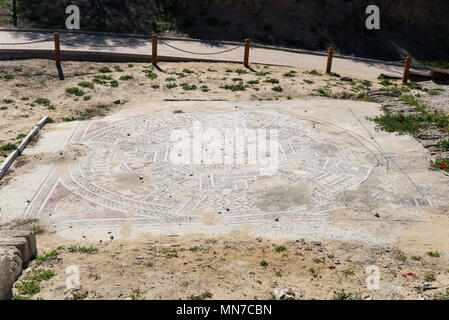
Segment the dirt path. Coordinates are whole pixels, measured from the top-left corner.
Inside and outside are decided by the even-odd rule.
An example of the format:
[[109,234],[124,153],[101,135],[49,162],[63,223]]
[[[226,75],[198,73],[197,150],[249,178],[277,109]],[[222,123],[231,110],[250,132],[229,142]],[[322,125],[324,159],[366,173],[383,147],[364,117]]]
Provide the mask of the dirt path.
[[[61,33],[61,50],[92,51],[99,51],[115,53],[151,54],[151,40],[135,38],[71,33]],[[226,61],[241,62],[243,58],[243,47],[241,46],[223,44],[211,45],[203,42],[176,40],[164,40],[158,46],[158,55],[170,57],[213,59],[217,61]],[[326,65],[327,57],[318,55],[291,52],[261,48],[252,48],[250,54],[250,63],[256,63],[324,70]],[[41,49],[54,50],[52,33],[11,31],[0,31],[0,50],[5,49]],[[382,73],[391,73],[400,74],[402,68],[375,61],[365,61],[337,58],[333,62],[333,71],[342,74],[348,74],[358,77],[369,79],[375,79]],[[181,49],[181,51],[173,48]]]

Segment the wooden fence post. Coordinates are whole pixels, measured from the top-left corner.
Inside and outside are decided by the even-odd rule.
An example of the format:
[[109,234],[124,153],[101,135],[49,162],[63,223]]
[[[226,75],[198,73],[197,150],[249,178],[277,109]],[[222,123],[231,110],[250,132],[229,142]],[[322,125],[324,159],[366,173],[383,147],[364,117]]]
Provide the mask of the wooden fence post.
[[410,76],[410,72],[409,72],[411,64],[411,57],[408,56],[405,61],[404,71],[403,74],[402,83],[405,84],[406,84]]
[[328,57],[327,62],[326,73],[330,73],[332,68],[332,63],[334,51],[333,47],[330,47],[328,50]]
[[13,26],[16,27],[17,27],[17,0],[13,0]]
[[157,57],[157,48],[158,36],[155,34],[153,34],[152,39],[152,63],[153,65],[157,65],[158,60]]
[[244,66],[247,67],[249,66],[249,55],[250,45],[250,41],[249,39],[245,39],[245,44],[244,61]]
[[55,61],[57,66],[60,66],[61,62],[60,46],[60,42],[59,33],[55,32],[54,35],[55,53]]

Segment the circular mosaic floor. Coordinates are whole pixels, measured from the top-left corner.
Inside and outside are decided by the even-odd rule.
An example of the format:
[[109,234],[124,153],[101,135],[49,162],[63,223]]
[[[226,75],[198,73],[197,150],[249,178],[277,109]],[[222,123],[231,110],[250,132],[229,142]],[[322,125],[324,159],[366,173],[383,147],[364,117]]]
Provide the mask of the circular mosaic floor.
[[[58,224],[74,226],[118,226],[126,220],[132,225],[200,224],[202,214],[211,213],[220,215],[219,224],[241,224],[276,220],[280,216],[286,216],[291,219],[320,218],[335,207],[335,197],[343,191],[363,184],[372,174],[376,161],[359,161],[370,156],[369,150],[336,143],[324,135],[312,134],[314,122],[301,120],[273,111],[263,111],[215,113],[147,115],[114,122],[102,120],[81,123],[71,139],[71,144],[82,144],[88,147],[88,154],[69,167],[68,174],[61,175],[54,170],[26,210],[29,215],[47,215]],[[249,162],[251,141],[247,138],[248,146],[241,150],[234,149],[231,158],[237,159],[237,153],[244,157],[230,163],[180,163],[172,160],[174,150],[173,131],[192,133],[194,126],[199,124],[203,128],[212,128],[217,136],[225,137],[231,132],[240,137],[247,137],[250,132],[266,132],[267,146],[276,137],[277,157],[276,168],[268,173],[264,171],[263,161]],[[203,139],[202,146],[203,152],[212,145],[216,147],[218,141]]]

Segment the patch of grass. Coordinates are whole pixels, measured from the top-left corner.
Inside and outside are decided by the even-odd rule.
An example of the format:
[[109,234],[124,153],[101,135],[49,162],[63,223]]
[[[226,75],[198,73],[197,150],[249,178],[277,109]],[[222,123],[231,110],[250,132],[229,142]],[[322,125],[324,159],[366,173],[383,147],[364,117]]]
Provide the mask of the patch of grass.
[[52,251],[48,252],[46,252],[44,251],[42,255],[37,255],[36,259],[35,260],[36,264],[41,264],[41,263],[53,258],[54,256],[55,258],[58,254],[59,256],[59,252],[55,250]]
[[372,82],[368,80],[363,80],[362,79],[361,84],[366,87],[370,87],[372,86]]
[[330,72],[326,74],[333,77],[341,78],[341,75],[337,73],[333,72]]
[[359,295],[355,293],[347,292],[343,289],[339,290],[341,291],[335,292],[334,296],[334,300],[356,300],[360,299]]
[[110,73],[112,72],[109,68],[105,66],[106,67],[103,67],[97,70],[101,73]]
[[20,295],[25,295],[32,296],[35,294],[39,293],[41,289],[39,283],[39,281],[32,280],[30,281],[19,281],[21,282],[15,284],[14,286],[17,290]]
[[79,83],[78,82],[78,86],[85,88],[95,89],[94,88],[94,84],[90,82],[86,81],[84,81]]
[[175,249],[170,249],[164,248],[163,247],[162,252],[165,254],[169,257],[178,257],[177,250]]
[[421,257],[419,256],[411,256],[411,260],[416,261],[421,261]]
[[310,84],[314,84],[314,81],[306,79],[303,79],[303,82],[310,85]]
[[449,172],[449,158],[445,158],[441,159],[433,161],[430,162],[430,169],[435,170],[443,170],[447,172]]
[[79,289],[73,292],[72,293],[72,300],[83,300],[87,298],[88,296],[88,292],[86,291],[79,290]]
[[131,297],[131,300],[144,300],[144,298],[138,294],[134,293],[131,293],[129,296],[130,299]]
[[24,279],[26,280],[37,281],[39,282],[43,280],[48,280],[54,276],[54,272],[52,270],[48,269],[39,269],[35,270],[32,270],[30,273],[29,271],[25,277],[24,275]]
[[76,87],[71,87],[73,88],[68,88],[64,91],[66,91],[66,93],[71,94],[77,96],[82,96],[86,93],[80,89]]
[[145,76],[152,80],[156,79],[159,76],[151,70],[144,70],[143,72],[147,75]]
[[284,89],[280,86],[276,86],[272,88],[273,91],[278,92],[282,92],[283,90]]
[[164,86],[168,89],[176,88],[177,86],[177,84],[175,83],[169,83]]
[[242,69],[236,69],[235,72],[239,75],[247,74],[248,72],[246,70]]
[[87,101],[91,100],[91,96],[89,95],[87,95],[83,97],[84,102],[85,101]]
[[78,110],[76,111],[76,115],[78,116],[77,120],[86,120],[91,118],[95,116],[95,114],[96,114],[94,109],[89,108],[89,109],[82,110],[84,111]]
[[400,98],[403,101],[408,104],[412,106],[415,106],[420,112],[425,113],[426,113],[425,109],[425,105],[421,104],[414,96],[410,95],[401,95]]
[[447,288],[445,293],[438,293],[434,295],[434,299],[446,301],[449,300],[449,288]]
[[122,76],[118,79],[122,81],[132,80],[134,77],[131,75],[124,75],[126,76]]
[[199,295],[191,295],[190,298],[192,300],[205,300],[207,298],[212,298],[213,294],[208,291],[206,291],[204,292]]
[[209,90],[209,89],[206,85],[202,85],[201,88],[202,92],[208,92]]
[[314,268],[310,268],[309,271],[315,279],[316,278],[318,277],[318,274]]
[[196,73],[194,71],[186,68],[181,72],[188,74],[191,74]]
[[440,255],[438,251],[429,251],[425,253],[427,254],[427,255],[431,257],[436,257],[436,258],[440,257]]
[[428,282],[432,282],[436,280],[435,275],[433,273],[429,272],[427,272],[424,277],[424,280]]
[[433,96],[442,94],[445,90],[441,88],[433,88],[435,89],[430,89],[428,92],[429,95]]
[[288,249],[284,246],[282,245],[277,247],[276,246],[275,251],[279,253],[280,252],[282,252]]
[[314,69],[310,71],[307,71],[303,72],[303,74],[307,74],[317,76],[323,76],[323,74]]
[[263,259],[260,263],[261,266],[263,267],[267,267],[268,266],[268,262],[264,260]]
[[92,254],[93,253],[98,253],[98,248],[94,247],[90,246],[92,247],[71,246],[66,249],[70,252],[76,252]]
[[34,102],[37,104],[45,106],[49,106],[51,103],[49,99],[43,98],[37,98]]
[[388,79],[381,79],[379,83],[380,85],[385,86],[391,86],[392,84],[392,82]]
[[113,88],[115,88],[119,86],[119,84],[117,80],[113,80],[110,82],[110,86]]
[[263,77],[270,74],[270,72],[264,71],[259,71],[255,73],[256,76]]
[[154,84],[150,86],[154,89],[158,89],[160,86],[158,84]]
[[260,81],[258,80],[251,80],[246,83],[250,85],[255,85],[260,83]]
[[396,132],[401,135],[407,133],[412,135],[416,135],[418,133],[423,129],[428,127],[429,120],[424,116],[408,116],[406,117],[401,114],[395,115],[389,113],[373,118],[368,118],[377,124],[376,130],[382,130],[388,132]]
[[413,81],[409,81],[406,85],[408,88],[416,90],[421,90],[422,92],[423,88],[422,85],[419,84]]
[[354,275],[354,272],[350,269],[346,269],[342,270],[342,271],[345,276],[349,276]]
[[111,76],[103,75],[96,75],[92,81],[95,83],[104,85],[108,83],[108,81],[111,81],[112,79],[112,77]]
[[34,225],[32,228],[32,230],[35,234],[36,235],[43,234],[45,232],[44,229],[43,229],[39,226],[38,225]]
[[330,93],[326,90],[322,88],[315,90],[316,92],[320,94],[320,96],[330,97]]
[[10,104],[14,103],[14,100],[10,99],[3,99],[2,102],[6,104]]
[[4,81],[9,81],[15,79],[15,77],[11,74],[7,74],[2,77],[6,80]]
[[440,140],[439,144],[443,149],[448,150],[449,150],[449,137],[448,139],[444,139]]
[[12,140],[21,141],[27,136],[27,135],[23,133],[19,134],[18,133],[17,137]]
[[295,76],[297,72],[293,70],[291,70],[289,71],[282,76],[286,77],[295,77]]
[[324,259],[320,258],[314,258],[313,261],[315,263],[324,263]]
[[279,80],[274,78],[270,78],[266,80],[264,80],[264,82],[274,84],[278,84],[279,82]]
[[220,87],[220,88],[232,91],[245,91],[245,90],[247,86],[242,83],[244,82],[240,82],[240,83],[234,85],[230,85],[226,84]]
[[0,151],[11,151],[16,150],[17,147],[16,144],[8,143],[0,146]]
[[395,257],[395,258],[400,261],[403,262],[405,262],[407,260],[407,256],[404,255],[404,254],[400,254]]
[[183,83],[180,85],[184,90],[189,91],[196,90],[197,88],[197,86],[195,85],[190,85],[186,83]]

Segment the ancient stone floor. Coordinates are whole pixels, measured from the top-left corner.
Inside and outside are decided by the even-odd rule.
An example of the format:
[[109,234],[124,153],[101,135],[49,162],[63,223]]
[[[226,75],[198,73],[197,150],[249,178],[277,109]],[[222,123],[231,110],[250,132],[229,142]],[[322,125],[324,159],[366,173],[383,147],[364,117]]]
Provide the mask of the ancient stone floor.
[[373,123],[365,118],[380,112],[375,104],[345,101],[312,99],[302,101],[272,102],[165,102],[134,106],[102,119],[53,125],[47,127],[36,145],[26,150],[24,157],[32,158],[29,164],[16,169],[10,182],[2,188],[0,198],[2,220],[17,218],[36,218],[53,227],[63,236],[96,238],[128,237],[143,231],[158,234],[179,235],[189,233],[224,233],[242,229],[255,234],[281,238],[298,237],[353,240],[377,243],[394,241],[414,223],[427,223],[428,213],[446,206],[444,194],[449,188],[443,176],[429,171],[426,150],[412,138],[375,131]]

